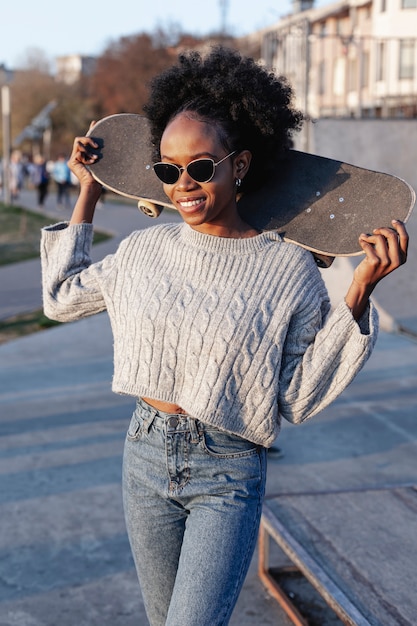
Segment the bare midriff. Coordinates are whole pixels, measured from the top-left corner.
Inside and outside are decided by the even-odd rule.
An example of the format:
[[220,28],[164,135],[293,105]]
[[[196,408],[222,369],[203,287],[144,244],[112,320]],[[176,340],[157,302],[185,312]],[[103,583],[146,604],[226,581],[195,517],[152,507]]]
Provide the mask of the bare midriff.
[[154,408],[165,413],[172,414],[177,414],[175,413],[182,414],[186,412],[179,406],[175,404],[155,400],[151,398],[143,397],[143,400],[148,404]]

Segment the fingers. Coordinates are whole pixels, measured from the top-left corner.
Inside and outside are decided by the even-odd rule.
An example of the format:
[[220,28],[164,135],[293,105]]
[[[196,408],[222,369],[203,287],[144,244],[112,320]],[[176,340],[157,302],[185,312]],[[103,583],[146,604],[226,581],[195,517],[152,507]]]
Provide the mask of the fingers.
[[75,161],[84,165],[90,165],[96,162],[99,157],[96,151],[97,151],[99,147],[92,137],[76,137],[73,144],[73,152],[72,150],[71,160]]
[[397,231],[399,238],[399,244],[400,248],[403,258],[403,263],[405,263],[407,259],[408,248],[409,240],[409,236],[404,223],[398,220],[393,220],[393,226]]
[[365,282],[374,284],[405,263],[407,259],[408,243],[409,238],[404,224],[400,221],[394,220],[392,229],[386,227],[375,229],[371,235],[362,234],[359,239],[359,242],[366,255],[366,259],[358,269],[357,275],[361,277]]
[[78,180],[81,186],[86,185],[90,186],[93,183],[94,179],[88,166],[92,165],[98,161],[100,157],[100,152],[98,143],[92,137],[86,136],[81,136],[74,139],[72,150],[68,163],[69,168]]
[[388,245],[386,239],[380,234],[366,235],[362,234],[359,239],[359,242],[366,256],[366,264],[370,277],[372,277],[372,282],[376,282],[379,278],[379,274],[384,273],[390,264]]
[[[70,160],[75,166],[78,162],[84,165],[90,165],[97,161],[99,157],[98,152],[99,146],[92,136],[87,136],[77,137],[74,139],[72,152]],[[88,132],[89,133],[96,123],[94,119],[90,124]]]
[[404,223],[398,220],[392,220],[392,229],[387,227],[375,229],[371,237],[372,241],[367,243],[373,243],[376,252],[382,261],[394,266],[393,269],[405,263],[407,259],[409,237]]

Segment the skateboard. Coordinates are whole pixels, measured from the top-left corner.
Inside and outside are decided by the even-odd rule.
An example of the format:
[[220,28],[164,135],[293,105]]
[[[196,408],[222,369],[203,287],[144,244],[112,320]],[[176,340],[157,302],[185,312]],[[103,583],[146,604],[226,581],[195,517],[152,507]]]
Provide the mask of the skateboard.
[[[336,160],[290,149],[288,154],[279,166],[276,177],[256,191],[240,195],[238,202],[239,212],[246,221],[259,230],[277,230],[285,240],[300,245],[313,253],[319,266],[328,267],[336,256],[355,256],[363,253],[358,241],[360,233],[370,233],[377,227],[390,226],[393,218],[406,222],[415,204],[415,192],[409,184],[395,176],[362,168]],[[135,114],[118,114],[109,116],[97,122],[89,132],[99,146],[97,152],[101,158],[89,168],[95,179],[108,189],[123,196],[137,200],[139,210],[152,217],[157,217],[165,207],[174,208],[165,194],[161,183],[152,169],[153,160],[149,126],[146,117]]]

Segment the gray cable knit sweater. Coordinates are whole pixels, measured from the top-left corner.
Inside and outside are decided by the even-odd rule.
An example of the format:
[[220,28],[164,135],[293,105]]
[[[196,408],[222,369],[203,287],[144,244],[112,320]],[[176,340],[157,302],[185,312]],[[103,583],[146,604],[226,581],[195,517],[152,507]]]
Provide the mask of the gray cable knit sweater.
[[322,410],[344,390],[365,363],[375,343],[378,323],[375,309],[371,304],[358,325],[344,301],[331,314],[327,292],[311,254],[297,246],[283,242],[279,234],[268,232],[246,239],[230,239],[201,234],[185,224],[160,225],[133,233],[121,243],[117,252],[92,265],[89,254],[92,238],[92,226],[87,224],[70,226],[61,223],[43,229],[41,249],[42,260],[44,309],[47,316],[60,321],[71,321],[108,309],[114,337],[114,367],[113,390],[118,393],[149,397],[177,404],[196,418],[265,446],[271,445],[279,431],[281,416],[294,423],[298,423]]

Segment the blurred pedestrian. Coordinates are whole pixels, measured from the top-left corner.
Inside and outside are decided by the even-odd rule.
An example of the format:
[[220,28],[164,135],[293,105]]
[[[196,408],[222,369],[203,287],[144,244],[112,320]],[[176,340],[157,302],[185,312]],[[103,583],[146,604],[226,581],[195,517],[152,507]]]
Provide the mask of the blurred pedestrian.
[[22,160],[22,153],[18,150],[14,150],[11,155],[9,166],[9,175],[10,193],[12,201],[18,199],[21,190],[23,185],[24,175],[24,168]]
[[38,208],[43,208],[48,191],[49,182],[50,178],[47,170],[45,158],[41,154],[35,155],[34,161],[30,168],[30,178],[32,185],[37,189],[37,200]]
[[57,188],[57,204],[58,208],[69,208],[71,203],[70,202],[71,174],[70,170],[67,164],[66,158],[64,154],[60,154],[53,166],[52,171],[52,176]]

